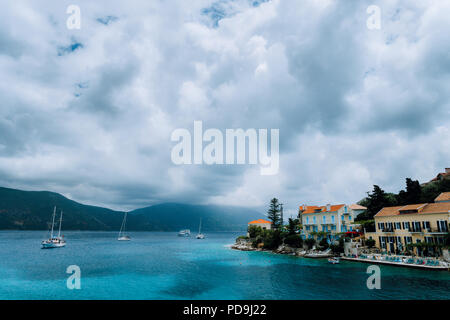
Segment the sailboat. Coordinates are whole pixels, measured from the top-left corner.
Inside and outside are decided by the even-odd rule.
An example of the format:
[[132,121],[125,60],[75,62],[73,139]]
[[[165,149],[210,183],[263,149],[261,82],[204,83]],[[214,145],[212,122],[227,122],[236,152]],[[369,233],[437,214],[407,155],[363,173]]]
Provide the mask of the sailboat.
[[46,240],[42,241],[41,246],[42,244],[42,249],[58,248],[63,247],[66,245],[66,241],[65,241],[63,236],[61,236],[61,232],[62,218],[63,212],[61,211],[59,222],[59,227],[58,236],[54,237],[54,227],[56,212],[56,207],[55,205],[52,220],[52,222],[50,238]]
[[130,236],[129,236],[125,234],[126,222],[127,212],[125,212],[124,219],[123,219],[121,227],[117,241],[129,241],[131,240]]
[[196,239],[204,239],[205,237],[201,232],[201,221],[202,221],[200,218],[199,230],[198,235],[197,233]]

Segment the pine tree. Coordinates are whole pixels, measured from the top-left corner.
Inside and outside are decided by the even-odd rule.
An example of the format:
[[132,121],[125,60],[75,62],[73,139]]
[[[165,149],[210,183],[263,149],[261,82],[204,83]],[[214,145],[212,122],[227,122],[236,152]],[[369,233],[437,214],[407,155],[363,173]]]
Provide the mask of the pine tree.
[[275,228],[279,228],[281,223],[280,210],[280,206],[277,198],[273,198],[270,203],[270,204],[268,212],[268,219],[272,221],[274,229]]
[[368,193],[367,202],[367,215],[369,219],[373,219],[373,216],[376,214],[384,207],[390,206],[392,204],[389,198],[387,193],[377,185],[374,185],[374,189],[373,189],[372,193]]

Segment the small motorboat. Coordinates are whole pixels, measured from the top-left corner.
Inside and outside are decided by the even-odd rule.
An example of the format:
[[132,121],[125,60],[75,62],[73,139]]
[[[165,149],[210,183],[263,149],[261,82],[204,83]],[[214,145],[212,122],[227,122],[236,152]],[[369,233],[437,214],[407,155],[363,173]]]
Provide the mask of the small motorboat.
[[304,255],[304,257],[309,258],[328,258],[333,257],[333,254],[332,254],[330,249],[327,250],[322,252],[311,252]]
[[181,237],[190,237],[190,230],[188,229],[183,230],[179,231],[178,236]]
[[329,263],[334,264],[339,264],[340,262],[339,258],[333,257],[334,258],[329,258],[328,261]]

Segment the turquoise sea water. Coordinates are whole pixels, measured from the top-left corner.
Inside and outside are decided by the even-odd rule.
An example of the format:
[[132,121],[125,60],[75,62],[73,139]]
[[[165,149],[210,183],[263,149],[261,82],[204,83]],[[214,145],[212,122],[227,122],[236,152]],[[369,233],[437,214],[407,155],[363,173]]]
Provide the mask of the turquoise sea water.
[[[231,250],[228,245],[232,244],[239,233],[208,233],[205,240],[177,237],[175,233],[141,232],[131,233],[132,242],[117,242],[117,233],[103,232],[64,232],[68,244],[64,249],[40,250],[40,241],[47,236],[45,232],[2,231],[0,235],[0,299],[450,299],[450,272],[433,272],[395,267],[381,266],[381,290],[369,290],[366,285],[368,265],[345,261],[338,265],[331,265],[325,260],[315,260],[276,254],[256,252],[244,252]],[[81,270],[81,290],[68,290],[66,284],[67,277],[66,269],[69,265],[78,265]]]

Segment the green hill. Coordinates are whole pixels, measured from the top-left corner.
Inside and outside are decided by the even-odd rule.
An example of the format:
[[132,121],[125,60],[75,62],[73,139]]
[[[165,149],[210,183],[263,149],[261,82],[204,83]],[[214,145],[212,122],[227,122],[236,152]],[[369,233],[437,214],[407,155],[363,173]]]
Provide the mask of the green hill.
[[[0,229],[33,230],[43,230],[48,229],[54,206],[63,211],[63,230],[98,230],[113,231],[119,229],[125,212],[116,211],[105,208],[81,204],[56,193],[44,191],[24,191],[0,187]],[[175,231],[186,228],[197,230],[200,218],[202,218],[203,231],[245,231],[248,221],[263,217],[260,213],[254,210],[240,207],[193,205],[174,203],[165,203],[136,210],[129,213],[127,221],[127,229],[139,231]]]

